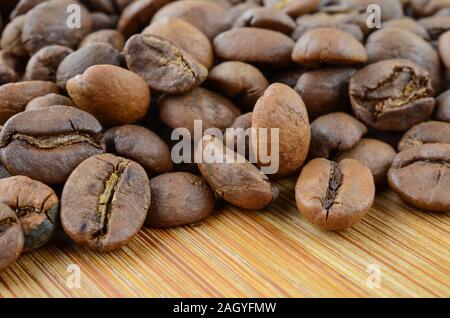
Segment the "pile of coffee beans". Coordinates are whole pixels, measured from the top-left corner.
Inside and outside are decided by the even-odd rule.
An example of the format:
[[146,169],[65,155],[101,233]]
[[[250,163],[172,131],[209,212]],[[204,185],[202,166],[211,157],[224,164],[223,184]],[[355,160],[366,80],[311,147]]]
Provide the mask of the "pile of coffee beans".
[[[12,264],[22,252],[29,252],[62,235],[82,246],[102,253],[116,249],[128,243],[142,227],[171,227],[197,223],[212,213],[219,199],[244,209],[261,210],[278,200],[279,191],[273,180],[290,177],[298,178],[294,194],[301,216],[322,229],[337,231],[352,227],[370,211],[377,190],[388,186],[406,202],[429,213],[450,211],[450,2],[446,0],[28,0],[3,0],[0,4],[0,240],[0,271]],[[206,160],[207,151],[217,160]],[[184,146],[180,148],[180,136],[185,137]],[[228,140],[239,141],[230,148]],[[173,158],[178,153],[184,160]]]

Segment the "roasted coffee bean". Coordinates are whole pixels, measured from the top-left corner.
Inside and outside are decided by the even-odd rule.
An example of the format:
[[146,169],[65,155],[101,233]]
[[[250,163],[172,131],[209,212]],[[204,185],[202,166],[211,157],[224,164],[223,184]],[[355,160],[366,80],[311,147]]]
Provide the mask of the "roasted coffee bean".
[[121,62],[120,52],[107,43],[95,43],[80,49],[67,56],[61,63],[58,68],[56,77],[58,86],[63,90],[65,90],[68,81],[76,76],[81,74],[93,65],[111,65],[120,66]]
[[24,251],[30,251],[38,248],[50,241],[54,235],[59,222],[59,199],[51,188],[40,182],[24,176],[16,176],[3,179],[0,179],[0,201],[8,205],[16,214],[19,220],[24,236]]
[[9,23],[5,27],[2,34],[0,41],[0,45],[3,50],[7,50],[11,52],[15,55],[20,57],[28,55],[26,50],[22,41],[22,34],[23,28],[25,21],[25,16],[23,15],[15,18]]
[[388,181],[391,189],[399,195],[403,200],[416,207],[427,210],[439,212],[450,212],[450,198],[449,194],[450,174],[450,144],[426,144],[420,147],[416,147],[403,151],[396,156],[388,173]]
[[258,98],[262,96],[269,83],[263,74],[255,67],[249,64],[235,61],[229,61],[217,65],[210,71],[207,82],[227,97],[235,99],[238,104],[249,107],[251,109],[255,104]]
[[214,209],[215,197],[213,192],[205,180],[195,175],[184,172],[176,172],[161,175],[150,180],[151,194],[151,203],[145,224],[151,227],[175,227],[198,222],[212,213]]
[[[78,2],[73,0],[52,0],[41,3],[35,7],[26,14],[22,35],[22,42],[29,53],[33,54],[42,48],[49,45],[57,44],[73,48],[77,47],[79,43],[91,30],[92,26],[92,22],[90,14],[88,10]],[[68,24],[70,12],[67,8],[72,5],[77,5],[80,9],[80,23],[79,27],[72,27]]]
[[247,27],[245,28],[236,28],[222,33],[215,38],[213,42],[214,50],[217,57],[224,60],[230,60],[274,66],[285,66],[291,63],[290,55],[294,47],[294,42],[287,36],[279,32],[265,29]]
[[142,30],[142,28],[148,25],[155,13],[161,8],[170,2],[170,0],[138,0],[133,2],[125,8],[120,17],[118,23],[117,29],[127,38],[136,33]]
[[92,14],[91,12],[92,28],[92,32],[93,32],[105,29],[114,29],[116,26],[118,20],[118,16],[116,15],[108,15],[104,13],[100,12],[93,12]]
[[397,60],[387,60],[368,65],[354,74],[349,85],[349,92],[352,106],[356,116],[366,124],[379,130],[386,131],[404,131],[416,124],[427,119],[433,112],[435,101],[432,96],[433,91],[429,74],[415,64],[405,60]]
[[398,148],[399,152],[415,147],[419,147],[424,144],[433,143],[441,143],[450,144],[450,123],[434,121],[427,121],[414,126],[403,135],[403,137],[399,143]]
[[167,17],[179,18],[186,21],[204,33],[211,41],[215,36],[229,28],[227,17],[227,9],[224,7],[212,1],[194,0],[184,0],[182,1],[178,1],[172,2],[165,6],[157,12],[153,18],[152,22],[155,22]]
[[0,272],[5,269],[9,266],[13,264],[22,252],[24,244],[24,239],[23,232],[18,219],[14,211],[5,204],[0,201]]
[[224,130],[232,124],[236,117],[240,115],[239,109],[228,99],[218,94],[203,88],[199,87],[183,95],[175,96],[165,96],[159,102],[159,113],[161,121],[172,129],[181,128],[186,128],[190,133],[193,139],[194,133],[194,120],[202,120],[202,127],[203,131],[209,128],[216,128]]
[[368,212],[374,202],[375,192],[375,187],[372,175],[369,169],[358,161],[351,159],[345,159],[338,163],[320,158],[311,161],[303,168],[295,188],[295,195],[297,206],[301,214],[309,221],[320,228],[337,231],[351,227],[361,220],[364,215]]
[[[303,164],[307,155],[311,137],[309,120],[305,105],[299,95],[291,88],[283,84],[275,83],[268,87],[261,98],[257,102],[253,111],[252,118],[252,144],[256,157],[260,164],[264,165],[267,163],[262,163],[260,157],[263,147],[262,142],[266,141],[267,145],[266,149],[272,152],[276,152],[275,147],[279,148],[278,171],[270,177],[279,178],[286,177],[296,172]],[[276,144],[272,145],[272,129],[278,130],[279,139]]]
[[320,158],[329,158],[334,154],[340,151],[348,150],[355,146],[359,142],[363,135],[367,133],[367,128],[359,121],[355,118],[345,113],[338,112],[324,115],[318,118],[311,123],[311,144],[309,152],[309,156],[312,158],[322,157]]
[[[45,47],[41,49],[35,54],[31,57],[27,64],[24,79],[29,81],[34,80],[38,80],[56,82],[56,75],[58,68],[61,63],[69,54],[73,53],[73,50],[67,47],[58,45],[51,45]],[[76,67],[76,64],[71,66]]]
[[294,88],[296,85],[301,75],[306,72],[306,69],[300,66],[296,66],[291,68],[285,69],[276,70],[273,72],[269,73],[268,77],[271,83],[279,83],[284,84],[292,88]]
[[109,125],[115,125],[130,124],[135,122],[144,117],[149,107],[151,97],[149,88],[144,80],[138,75],[125,69],[111,65],[96,65],[90,67],[81,75],[75,77],[68,81],[67,86],[68,93],[76,105],[80,108],[94,115],[102,124]]
[[121,12],[129,5],[134,1],[136,0],[115,0],[116,5],[119,11]]
[[[226,201],[238,207],[256,210],[263,209],[276,200],[278,196],[278,188],[271,185],[267,177],[257,168],[241,156],[235,153],[230,154],[231,150],[225,151],[226,149],[221,140],[219,140],[209,135],[204,136],[196,151],[199,158],[202,158],[202,163],[197,164],[202,175],[217,194]],[[219,161],[209,160],[210,154],[220,157]]]
[[48,184],[63,183],[75,167],[88,157],[105,152],[105,146],[104,139],[101,133],[102,128],[98,121],[91,115],[77,108],[65,106],[52,106],[19,113],[7,121],[0,133],[0,142],[2,161],[9,172],[13,175],[24,175]]
[[447,0],[431,0],[427,1],[419,0],[409,0],[408,3],[411,10],[414,16],[419,17],[428,16],[432,15],[436,13],[443,8],[444,8],[450,5],[450,2]]
[[37,5],[43,2],[48,1],[46,0],[20,0],[16,5],[10,15],[11,20],[18,16],[26,14],[29,11]]
[[379,30],[371,34],[366,41],[366,47],[370,63],[372,63],[388,59],[404,59],[409,60],[428,72],[431,76],[434,93],[439,92],[441,84],[440,75],[440,64],[439,57],[435,49],[427,42],[417,35],[404,29],[394,28],[388,28]]
[[180,48],[186,51],[195,59],[208,69],[212,67],[214,58],[212,46],[210,40],[198,29],[193,26],[189,23],[183,20],[175,18],[164,18],[149,25],[141,34],[146,34],[158,36],[170,41]]
[[292,39],[296,41],[302,37],[306,33],[311,30],[319,28],[332,28],[340,30],[346,32],[350,34],[354,37],[360,42],[364,42],[364,35],[359,26],[355,24],[347,23],[342,23],[334,22],[330,21],[330,22],[302,23],[298,23],[297,26],[291,35]]
[[239,17],[245,12],[250,9],[257,8],[259,8],[258,4],[254,2],[242,2],[235,5],[229,9],[227,13],[227,17],[228,25],[232,26]]
[[368,138],[363,138],[352,148],[338,153],[336,157],[332,160],[339,162],[345,159],[354,159],[360,162],[367,167],[368,167],[372,174],[376,185],[384,185],[387,181],[387,172],[391,166],[396,153],[393,147],[386,143],[379,140]]
[[0,124],[4,124],[10,117],[24,110],[28,102],[37,97],[46,95],[50,93],[59,93],[58,87],[54,83],[41,81],[27,81],[25,82],[11,83],[0,86]]
[[96,43],[107,43],[111,45],[115,50],[121,51],[125,44],[125,40],[123,35],[119,32],[115,30],[107,29],[104,29],[91,33],[84,38],[80,43],[79,48],[83,48],[89,45]]
[[418,23],[426,29],[429,35],[431,40],[434,41],[438,40],[441,35],[442,34],[449,30],[450,30],[450,17],[444,16],[433,16],[431,17],[423,18],[419,20],[418,19]]
[[441,121],[450,122],[450,90],[448,90],[440,95],[436,100],[436,106],[435,119]]
[[4,166],[2,165],[0,165],[0,179],[7,178],[11,176]]
[[59,105],[66,106],[75,106],[70,98],[69,98],[65,96],[53,93],[39,97],[35,98],[28,103],[25,108],[25,110],[33,110],[41,108]]
[[143,127],[134,125],[125,125],[123,126],[115,127],[110,129],[105,132],[105,138],[108,150],[126,158],[131,159],[142,165],[150,175],[160,174],[170,172],[172,169],[172,163],[169,148],[161,138],[151,131]]
[[116,12],[115,5],[115,0],[86,0],[94,10],[97,10],[106,13],[110,14],[114,14]]
[[332,68],[325,68],[304,72],[299,78],[295,88],[304,101],[311,119],[317,118],[318,116],[338,110],[345,110],[350,108],[350,101],[348,95],[348,87],[350,79],[356,71],[356,69],[348,67],[334,67]]
[[147,34],[133,36],[127,41],[124,51],[127,64],[129,69],[143,77],[151,88],[165,93],[174,94],[182,94],[191,90],[202,83],[206,78],[208,73],[206,68],[196,60],[188,53],[175,45],[169,41],[159,37]]
[[320,0],[287,0],[289,1],[283,0],[263,0],[263,4],[268,7],[274,8],[280,10],[293,17],[297,17],[301,15],[314,12],[318,9],[320,4]]
[[20,76],[19,71],[19,60],[11,52],[2,50],[0,53],[0,86],[4,84],[10,83],[18,81]]
[[422,38],[427,41],[431,39],[426,28],[420,24],[410,17],[403,17],[397,19],[389,20],[383,23],[383,28],[398,28],[407,30],[413,33],[414,33]]
[[338,65],[348,65],[361,64],[367,62],[367,54],[363,45],[349,33],[333,28],[318,28],[307,32],[298,40],[292,53],[292,60],[300,64],[311,67],[317,67],[323,64]]
[[[252,112],[250,112],[245,114],[238,116],[230,127],[228,127],[233,129],[226,129],[224,139],[225,145],[236,152],[245,157],[249,160],[250,154],[251,136],[248,132],[252,125]],[[241,144],[244,145],[244,149],[239,149]],[[229,142],[234,142],[231,148]]]
[[448,74],[449,71],[450,73],[450,31],[447,31],[440,36],[438,43],[438,52]]
[[73,172],[65,184],[61,200],[61,220],[65,233],[76,243],[99,252],[107,252],[121,247],[129,242],[137,233],[144,223],[150,204],[150,190],[149,181],[145,171],[139,164],[129,160],[109,154],[104,154],[91,157],[80,164]]
[[291,17],[284,13],[275,9],[264,7],[250,9],[245,12],[234,22],[233,26],[234,28],[245,27],[254,27],[268,29],[276,31],[283,33],[288,34],[293,31],[296,25],[294,20]]

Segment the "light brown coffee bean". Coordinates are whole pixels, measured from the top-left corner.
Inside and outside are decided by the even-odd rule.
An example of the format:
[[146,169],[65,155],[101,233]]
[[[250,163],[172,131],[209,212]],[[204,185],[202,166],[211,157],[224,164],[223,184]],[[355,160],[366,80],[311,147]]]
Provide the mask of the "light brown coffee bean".
[[10,83],[18,81],[20,76],[19,71],[20,62],[18,58],[9,51],[1,50],[0,53],[0,86],[4,84]]
[[28,103],[25,108],[26,111],[31,110],[47,107],[59,105],[68,106],[75,106],[72,100],[69,98],[65,96],[53,93],[51,93],[46,95],[35,98]]
[[282,12],[275,9],[264,7],[260,7],[247,10],[238,18],[236,20],[233,25],[234,28],[245,27],[254,27],[268,29],[276,31],[283,33],[288,34],[293,31],[296,25],[293,19],[288,15]]
[[115,30],[107,29],[104,29],[91,33],[84,38],[80,43],[79,48],[83,48],[94,43],[107,43],[117,50],[121,52],[125,44],[125,39],[123,35],[119,32]]
[[414,126],[404,134],[402,139],[400,141],[398,147],[399,152],[415,147],[419,147],[424,144],[433,143],[441,143],[450,144],[450,123],[434,121],[427,121]]
[[23,28],[25,21],[25,15],[23,15],[15,18],[9,23],[4,28],[0,41],[0,45],[3,50],[7,50],[11,52],[15,55],[21,57],[26,56],[28,52],[27,52],[22,41],[22,34]]
[[281,10],[294,18],[304,14],[315,12],[319,8],[320,4],[320,0],[287,0],[289,1],[283,0],[263,0],[263,4],[268,7],[274,8],[278,10]]

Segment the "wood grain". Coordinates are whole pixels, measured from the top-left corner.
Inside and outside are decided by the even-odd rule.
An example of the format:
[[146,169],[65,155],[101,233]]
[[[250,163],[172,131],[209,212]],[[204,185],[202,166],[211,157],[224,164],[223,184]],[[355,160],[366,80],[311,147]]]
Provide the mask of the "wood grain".
[[[374,206],[366,217],[354,228],[338,233],[321,231],[312,226],[298,213],[293,196],[294,180],[286,180],[278,183],[282,191],[278,202],[265,211],[245,211],[220,203],[216,213],[198,225],[165,230],[145,229],[126,247],[108,254],[98,254],[81,249],[64,239],[60,239],[34,252],[22,255],[16,264],[0,274],[0,297],[341,297],[450,297],[449,215],[421,211],[405,204],[392,192],[385,190],[378,194]],[[66,267],[71,264],[78,264],[81,270],[81,289],[68,289],[66,282],[69,275]],[[371,263],[381,267],[381,288],[368,288],[367,281],[370,274],[366,269]]]

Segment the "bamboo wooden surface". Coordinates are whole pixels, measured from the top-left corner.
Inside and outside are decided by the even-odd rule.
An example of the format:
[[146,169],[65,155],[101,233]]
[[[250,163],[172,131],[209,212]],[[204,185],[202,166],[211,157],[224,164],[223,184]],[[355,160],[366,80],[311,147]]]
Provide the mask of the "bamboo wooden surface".
[[[78,248],[65,240],[54,242],[37,251],[21,256],[18,262],[0,275],[0,297],[253,297],[337,297],[341,296],[360,297],[450,297],[449,215],[424,212],[409,206],[388,190],[380,192],[371,211],[356,227],[340,233],[324,232],[313,227],[298,213],[293,196],[294,180],[279,181],[281,196],[277,203],[265,211],[243,211],[225,204],[219,205],[216,213],[198,225],[167,230],[144,229],[126,248],[107,254],[98,254]],[[81,270],[81,288],[70,289],[66,283],[69,274],[66,267],[70,264],[78,264]],[[370,274],[366,269],[371,263],[381,267],[381,288],[370,288],[366,283]]]

